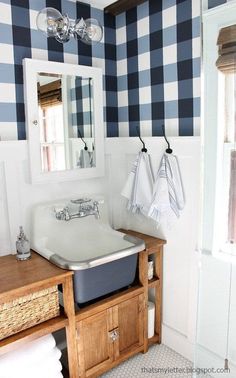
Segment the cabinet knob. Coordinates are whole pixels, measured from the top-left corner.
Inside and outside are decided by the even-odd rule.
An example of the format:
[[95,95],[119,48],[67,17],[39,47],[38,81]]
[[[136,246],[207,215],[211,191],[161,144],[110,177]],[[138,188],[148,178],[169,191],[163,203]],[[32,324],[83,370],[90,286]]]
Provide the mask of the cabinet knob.
[[35,126],[38,126],[38,120],[34,120],[33,123]]
[[119,331],[120,330],[117,329],[113,330],[109,332],[109,336],[113,343],[115,341],[119,338]]

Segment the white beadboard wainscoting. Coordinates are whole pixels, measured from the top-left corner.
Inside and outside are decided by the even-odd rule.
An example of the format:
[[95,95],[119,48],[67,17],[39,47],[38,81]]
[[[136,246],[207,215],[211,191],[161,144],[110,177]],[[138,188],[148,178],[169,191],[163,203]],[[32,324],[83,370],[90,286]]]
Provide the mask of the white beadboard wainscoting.
[[[167,239],[167,244],[164,251],[164,280],[163,297],[164,301],[163,314],[163,343],[189,359],[193,360],[196,319],[198,276],[198,255],[195,251],[197,244],[198,236],[200,193],[200,166],[201,154],[200,139],[196,137],[172,137],[170,140],[171,146],[178,157],[182,175],[186,198],[186,205],[179,220],[169,229],[158,229],[153,222],[143,217],[129,214],[126,210],[126,201],[120,194],[136,155],[142,146],[138,138],[107,138],[105,142],[106,164],[106,177],[102,178],[53,184],[40,184],[34,185],[30,184],[28,150],[27,141],[13,141],[0,143],[0,255],[8,254],[15,250],[15,242],[18,231],[19,225],[23,225],[30,238],[30,210],[33,204],[61,198],[68,198],[86,194],[103,193],[108,197],[111,211],[110,215],[113,226],[134,229],[138,231]],[[144,138],[155,172],[157,171],[161,157],[166,148],[166,144],[163,138],[158,137]]]
[[196,365],[203,368],[209,367],[220,368],[224,368],[226,357],[228,360],[228,365],[231,372],[225,373],[210,374],[214,377],[224,378],[222,377],[232,378],[236,378],[236,313],[236,266],[228,262],[220,260],[209,254],[203,254],[201,260],[201,272],[199,290],[198,328],[197,335],[196,351],[195,355]]

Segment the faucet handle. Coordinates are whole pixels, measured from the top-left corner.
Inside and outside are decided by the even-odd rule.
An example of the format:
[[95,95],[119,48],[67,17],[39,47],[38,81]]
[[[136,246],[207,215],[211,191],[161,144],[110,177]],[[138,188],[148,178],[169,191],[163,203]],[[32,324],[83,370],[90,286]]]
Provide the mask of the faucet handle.
[[69,208],[67,207],[63,207],[65,208],[54,208],[54,212],[56,219],[61,220],[68,220],[70,219]]
[[71,200],[70,202],[74,204],[78,204],[82,205],[80,204],[91,202],[91,199],[87,198],[78,198],[80,199]]
[[69,208],[67,205],[63,210],[64,221],[65,220],[69,220],[70,218]]
[[55,206],[53,210],[56,218],[56,219],[61,220],[62,218],[63,212],[63,208],[55,208]]
[[59,207],[59,206],[56,207],[55,208],[54,206],[53,211],[55,214],[61,212],[59,211],[63,211],[63,206]]
[[100,218],[99,206],[99,202],[97,201],[93,201],[93,209],[95,213],[95,218],[98,219]]
[[98,208],[99,202],[97,201],[93,201],[93,206],[97,208]]

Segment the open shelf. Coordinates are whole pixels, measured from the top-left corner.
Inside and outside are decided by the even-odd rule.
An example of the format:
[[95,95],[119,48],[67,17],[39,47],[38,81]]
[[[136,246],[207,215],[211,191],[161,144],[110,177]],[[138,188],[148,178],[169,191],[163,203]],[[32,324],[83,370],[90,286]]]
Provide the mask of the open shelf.
[[148,339],[148,345],[150,346],[154,344],[158,343],[159,339],[159,335],[157,334],[155,334],[152,338]]
[[8,352],[18,348],[23,343],[32,341],[47,334],[54,332],[63,328],[68,325],[68,320],[64,315],[60,315],[56,317],[45,322],[43,322],[37,325],[22,331],[6,338],[0,341],[0,356]]
[[159,285],[160,283],[160,282],[159,278],[155,277],[153,279],[148,281],[148,288],[153,288]]
[[128,288],[122,289],[124,290],[119,290],[117,293],[109,294],[104,298],[100,298],[96,301],[87,305],[82,308],[77,308],[76,311],[76,321],[79,321],[87,317],[87,313],[91,314],[99,312],[97,311],[102,311],[107,308],[113,306],[114,306],[122,301],[127,300],[131,298],[135,295],[138,295],[144,292],[144,290],[143,286],[139,285],[135,285]]

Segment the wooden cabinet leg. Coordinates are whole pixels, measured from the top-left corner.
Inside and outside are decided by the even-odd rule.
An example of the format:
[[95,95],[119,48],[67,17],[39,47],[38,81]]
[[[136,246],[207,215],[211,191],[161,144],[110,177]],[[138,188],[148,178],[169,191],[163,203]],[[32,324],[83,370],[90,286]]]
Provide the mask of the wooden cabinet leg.
[[77,331],[78,335],[77,340],[77,350],[78,354],[79,370],[79,377],[81,378],[85,378],[86,374],[85,369],[85,364],[84,347],[82,333],[83,335],[83,329],[82,322],[79,322],[77,326]]
[[155,254],[155,274],[159,279],[159,285],[155,288],[156,292],[155,311],[155,333],[158,334],[158,341],[159,345],[161,343],[162,331],[162,299],[163,279],[163,247],[160,247],[159,251]]
[[144,252],[139,253],[139,280],[142,286],[144,286],[144,348],[143,353],[146,353],[148,350],[148,255],[147,251],[142,251]]
[[75,316],[73,289],[72,278],[70,277],[64,281],[63,286],[63,293],[64,309],[66,314],[68,318],[69,323],[67,327],[66,326],[67,348],[68,358],[69,370],[70,378],[79,378],[79,367],[78,363],[77,344]]

